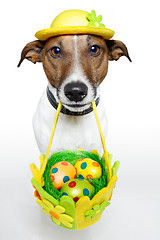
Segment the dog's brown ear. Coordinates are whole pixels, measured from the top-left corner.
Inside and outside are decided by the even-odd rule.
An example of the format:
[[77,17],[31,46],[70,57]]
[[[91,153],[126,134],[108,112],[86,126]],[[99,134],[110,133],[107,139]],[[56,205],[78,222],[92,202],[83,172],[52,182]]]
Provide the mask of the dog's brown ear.
[[37,62],[41,62],[42,55],[42,51],[44,47],[45,44],[46,43],[38,40],[35,41],[31,42],[26,45],[23,49],[21,54],[21,58],[19,62],[17,67],[21,67],[20,66],[24,59],[26,59],[34,63],[35,64]]
[[106,40],[106,42],[108,50],[109,60],[115,60],[117,61],[121,56],[125,56],[130,60],[128,61],[132,62],[128,52],[127,48],[123,42],[116,40]]

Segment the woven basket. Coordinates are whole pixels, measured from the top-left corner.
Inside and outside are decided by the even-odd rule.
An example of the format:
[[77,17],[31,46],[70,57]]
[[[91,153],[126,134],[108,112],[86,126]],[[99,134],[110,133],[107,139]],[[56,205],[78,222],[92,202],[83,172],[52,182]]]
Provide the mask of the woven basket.
[[113,190],[116,184],[117,179],[116,175],[119,167],[119,161],[116,161],[111,168],[111,163],[112,155],[107,152],[105,141],[100,125],[96,109],[96,105],[93,100],[92,104],[100,134],[104,153],[102,157],[100,157],[98,152],[94,149],[91,153],[83,151],[81,148],[75,151],[68,150],[59,154],[59,156],[64,153],[75,157],[72,165],[79,159],[86,157],[89,157],[95,161],[99,162],[102,167],[102,171],[103,185],[97,181],[97,190],[95,194],[91,199],[87,196],[82,197],[75,203],[70,196],[63,196],[57,195],[56,189],[52,194],[46,190],[44,176],[47,165],[51,158],[54,159],[57,153],[53,153],[49,159],[49,155],[54,134],[60,111],[62,106],[61,102],[59,103],[54,121],[47,153],[40,156],[40,170],[33,164],[29,165],[33,175],[32,181],[31,179],[32,184],[35,189],[34,196],[35,194],[37,204],[41,206],[44,213],[50,216],[52,221],[56,224],[62,227],[73,230],[74,229],[80,230],[85,228],[97,222],[101,217],[102,213],[105,209],[110,203],[111,198]]

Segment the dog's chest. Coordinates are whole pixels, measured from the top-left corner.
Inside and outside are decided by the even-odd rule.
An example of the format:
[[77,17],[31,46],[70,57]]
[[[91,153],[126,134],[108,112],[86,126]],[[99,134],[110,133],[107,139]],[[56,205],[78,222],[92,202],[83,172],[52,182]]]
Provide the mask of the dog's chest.
[[[91,151],[95,149],[102,153],[102,146],[100,137],[99,133],[94,114],[92,111],[91,113],[81,116],[72,116],[61,113],[59,117],[51,149],[51,153],[69,149],[76,150],[79,148],[81,148],[86,151]],[[41,153],[46,153],[49,141],[54,119],[56,111],[51,105],[48,100],[46,94],[45,90],[40,100],[36,111],[33,120],[33,126],[36,139],[39,149]],[[100,122],[104,136],[106,136],[107,128],[107,121],[106,117],[101,101],[98,105],[97,110]]]

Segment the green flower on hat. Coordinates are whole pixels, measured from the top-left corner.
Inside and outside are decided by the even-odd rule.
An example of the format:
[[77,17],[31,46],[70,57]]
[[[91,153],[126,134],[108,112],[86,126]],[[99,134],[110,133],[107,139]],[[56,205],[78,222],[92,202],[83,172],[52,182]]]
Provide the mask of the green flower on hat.
[[95,219],[95,218],[98,214],[103,212],[105,209],[110,203],[111,202],[108,202],[107,200],[105,201],[101,204],[100,205],[98,204],[94,205],[92,209],[87,211],[85,214],[85,216],[86,220],[90,218]]
[[103,21],[102,20],[102,16],[100,14],[97,18],[96,13],[94,10],[91,10],[91,13],[87,14],[87,18],[89,21],[88,26],[91,27],[100,27],[105,28],[105,25],[99,22]]

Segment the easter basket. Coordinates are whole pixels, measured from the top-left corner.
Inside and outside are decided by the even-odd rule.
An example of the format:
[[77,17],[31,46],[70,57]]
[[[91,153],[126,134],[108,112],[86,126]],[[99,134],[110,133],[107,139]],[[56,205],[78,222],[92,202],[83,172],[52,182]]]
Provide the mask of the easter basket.
[[[95,223],[100,220],[102,213],[110,203],[113,190],[115,187],[117,179],[116,175],[119,167],[119,161],[116,161],[111,168],[112,155],[107,152],[105,141],[100,125],[96,109],[96,105],[93,100],[92,104],[101,138],[104,153],[102,157],[99,154],[96,149],[91,152],[84,151],[81,149],[76,150],[78,151],[67,150],[60,152],[53,153],[49,159],[49,155],[54,134],[60,111],[61,111],[62,106],[61,102],[59,103],[54,121],[47,153],[40,156],[40,170],[33,164],[29,165],[33,175],[33,177],[31,181],[34,188],[35,188],[34,195],[37,198],[36,203],[42,207],[42,211],[49,216],[54,223],[62,227],[72,230],[76,229],[79,230],[83,229]],[[63,175],[63,185],[59,186],[55,184],[55,175],[60,167],[62,170],[66,167],[69,171],[69,175]],[[96,175],[90,175],[91,172]],[[89,168],[87,171],[87,163]]]

